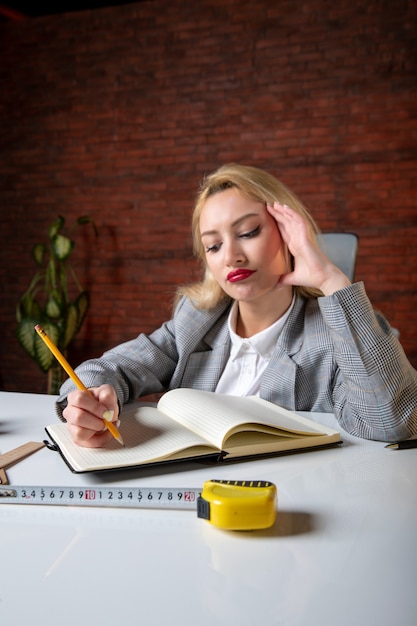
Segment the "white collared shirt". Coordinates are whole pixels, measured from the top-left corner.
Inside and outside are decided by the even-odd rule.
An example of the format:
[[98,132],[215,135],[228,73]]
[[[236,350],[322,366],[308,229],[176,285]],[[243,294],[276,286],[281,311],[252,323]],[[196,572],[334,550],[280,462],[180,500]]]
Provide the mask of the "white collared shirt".
[[277,341],[278,337],[282,330],[294,304],[295,298],[293,298],[291,305],[281,318],[264,330],[248,338],[243,338],[236,334],[236,329],[238,309],[238,302],[233,303],[228,320],[228,326],[232,344],[229,359],[216,388],[217,393],[240,396],[259,395],[261,380],[262,376],[268,365]]

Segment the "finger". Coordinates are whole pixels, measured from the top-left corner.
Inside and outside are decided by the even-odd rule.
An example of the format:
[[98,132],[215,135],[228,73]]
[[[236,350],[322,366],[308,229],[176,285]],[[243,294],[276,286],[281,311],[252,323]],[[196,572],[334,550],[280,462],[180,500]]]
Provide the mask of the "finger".
[[275,219],[280,230],[285,235],[287,239],[293,234],[294,226],[298,223],[297,221],[301,216],[286,205],[283,205],[277,202],[272,205],[267,203],[266,207],[271,216]]
[[103,419],[110,421],[117,421],[118,417],[119,410],[119,406],[117,400],[117,396],[114,388],[110,385],[105,384],[95,389],[97,398],[100,403],[105,409],[103,413]]
[[64,417],[72,413],[72,408],[75,408],[95,416],[100,419],[104,419],[109,421],[113,421],[117,420],[118,414],[118,406],[116,394],[113,388],[109,385],[105,385],[95,388],[90,388],[87,392],[79,390],[71,392],[68,396],[68,405],[66,410],[64,410]]
[[110,440],[112,440],[112,436],[104,426],[104,431],[97,432],[84,428],[75,426],[67,422],[67,427],[75,444],[80,446],[90,448],[105,447]]
[[[69,404],[63,411],[63,415],[69,426],[79,429],[83,429],[93,434],[101,432],[105,429],[105,426],[102,417],[85,410],[84,408]],[[91,435],[85,435],[90,437]]]
[[296,217],[300,215],[290,207],[287,205],[276,201],[273,203],[267,203],[266,206],[267,210],[274,216],[279,216],[289,218]]

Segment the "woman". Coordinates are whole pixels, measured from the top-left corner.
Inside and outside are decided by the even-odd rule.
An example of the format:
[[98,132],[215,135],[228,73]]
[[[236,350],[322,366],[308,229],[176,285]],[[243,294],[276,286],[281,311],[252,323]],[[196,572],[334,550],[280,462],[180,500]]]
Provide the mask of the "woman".
[[111,411],[117,421],[120,406],[141,396],[178,387],[190,387],[234,395],[258,395],[291,410],[333,412],[342,428],[356,436],[385,441],[403,439],[417,433],[417,373],[411,366],[386,320],[373,310],[362,283],[353,284],[321,251],[316,240],[318,229],[307,210],[292,192],[270,174],[256,168],[232,164],[221,167],[203,181],[194,210],[192,224],[195,249],[205,267],[205,278],[199,283],[181,288],[173,317],[148,337],[144,334],[105,353],[101,358],[85,362],[76,372],[95,397],[75,389],[69,381],[64,384],[58,406],[75,442],[86,447],[104,446],[112,436],[103,426],[103,413]]

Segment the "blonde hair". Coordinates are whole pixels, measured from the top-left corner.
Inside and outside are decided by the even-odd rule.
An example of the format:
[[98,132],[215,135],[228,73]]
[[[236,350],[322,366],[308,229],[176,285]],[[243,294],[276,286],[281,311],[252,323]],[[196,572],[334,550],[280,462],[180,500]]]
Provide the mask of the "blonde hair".
[[[201,242],[199,222],[202,210],[208,198],[227,189],[236,188],[244,195],[256,201],[271,204],[275,201],[287,205],[300,214],[306,219],[312,237],[315,241],[319,232],[319,228],[306,208],[293,192],[271,174],[255,167],[231,163],[222,166],[202,180],[195,204],[192,216],[192,231],[194,251],[205,268],[205,276],[200,282],[182,286],[177,291],[177,301],[182,295],[190,298],[199,309],[210,309],[216,306],[222,300],[229,297],[220,286],[213,276],[206,264],[204,247]],[[318,290],[298,285],[294,290],[306,297],[317,297],[323,294]],[[294,268],[294,258],[290,255],[291,268]]]

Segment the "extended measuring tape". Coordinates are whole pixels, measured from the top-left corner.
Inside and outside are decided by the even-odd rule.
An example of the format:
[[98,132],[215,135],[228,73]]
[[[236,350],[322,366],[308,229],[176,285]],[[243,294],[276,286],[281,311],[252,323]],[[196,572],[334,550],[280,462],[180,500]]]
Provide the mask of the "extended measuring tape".
[[72,487],[8,486],[0,487],[0,503],[46,505],[119,507],[130,508],[197,509],[197,516],[220,528],[231,530],[251,530],[267,528],[274,524],[276,514],[277,492],[275,485],[267,481],[248,481],[210,480],[205,482],[202,489],[156,488],[104,487],[94,488]]

